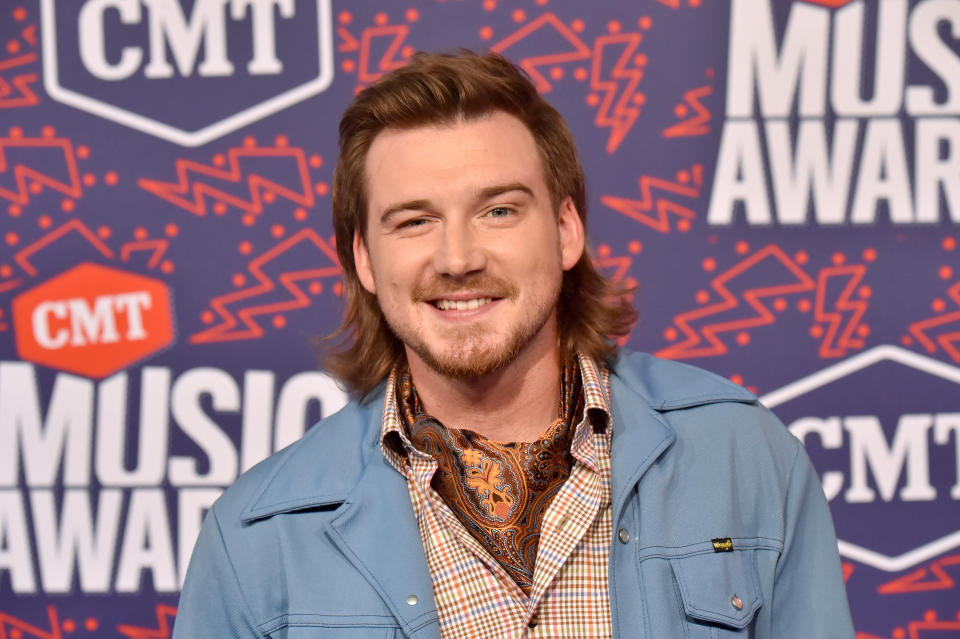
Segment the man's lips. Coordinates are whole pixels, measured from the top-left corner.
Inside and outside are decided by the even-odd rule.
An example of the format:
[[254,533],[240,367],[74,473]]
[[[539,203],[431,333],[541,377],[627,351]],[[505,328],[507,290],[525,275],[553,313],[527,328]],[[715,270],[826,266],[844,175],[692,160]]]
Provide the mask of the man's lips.
[[505,280],[487,275],[482,275],[463,282],[431,281],[415,287],[412,295],[413,301],[429,304],[442,313],[453,313],[470,315],[491,308],[501,301],[508,299],[515,299],[518,293],[515,286]]
[[473,310],[491,303],[498,298],[490,297],[475,297],[467,299],[436,299],[429,302],[442,311],[448,311],[452,310],[459,311]]

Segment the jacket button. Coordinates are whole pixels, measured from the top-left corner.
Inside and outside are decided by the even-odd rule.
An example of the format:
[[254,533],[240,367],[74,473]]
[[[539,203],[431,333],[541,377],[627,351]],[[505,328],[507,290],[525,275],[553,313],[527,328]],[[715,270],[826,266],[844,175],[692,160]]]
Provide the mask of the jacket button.
[[408,605],[413,606],[417,604],[419,600],[417,596],[413,594],[412,594],[407,597],[406,601],[407,601]]
[[618,537],[621,542],[625,544],[629,542],[630,538],[630,534],[626,528],[621,528],[618,532]]
[[741,599],[735,594],[731,599],[731,603],[734,608],[739,611],[743,609],[743,603]]

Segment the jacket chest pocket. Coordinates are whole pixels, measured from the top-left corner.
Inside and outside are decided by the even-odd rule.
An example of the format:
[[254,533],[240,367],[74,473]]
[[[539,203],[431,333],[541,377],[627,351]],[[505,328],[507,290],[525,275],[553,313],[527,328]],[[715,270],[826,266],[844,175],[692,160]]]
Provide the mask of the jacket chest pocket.
[[286,639],[394,639],[401,636],[397,630],[380,628],[331,628],[315,627],[311,628],[299,627],[297,628],[285,628],[281,633],[267,635],[272,639],[279,637]]
[[297,614],[278,617],[260,626],[261,632],[270,639],[400,639],[405,635],[386,618],[363,615],[329,615]]
[[731,552],[709,553],[671,558],[670,563],[677,586],[687,639],[721,639],[753,636],[753,620],[762,603],[762,599],[754,561],[754,551],[744,550]]
[[266,635],[272,639],[395,639],[403,636],[398,629],[377,627],[341,627],[319,626],[286,626]]

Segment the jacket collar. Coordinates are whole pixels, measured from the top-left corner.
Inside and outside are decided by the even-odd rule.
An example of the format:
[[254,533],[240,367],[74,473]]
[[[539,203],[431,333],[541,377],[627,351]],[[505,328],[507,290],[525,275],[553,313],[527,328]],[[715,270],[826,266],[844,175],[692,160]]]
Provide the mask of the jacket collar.
[[721,402],[743,402],[750,403],[756,401],[756,396],[742,387],[719,376],[699,368],[678,362],[661,359],[645,353],[630,353],[622,351],[612,364],[612,374],[621,379],[625,387],[630,388],[653,409],[662,412]]
[[[378,443],[382,413],[383,387],[370,394],[364,402],[350,402],[342,410],[327,418],[309,430],[301,439],[277,454],[277,458],[246,509],[241,514],[242,522],[246,524],[278,514],[322,506],[333,506],[342,503],[357,484],[365,468],[372,462],[384,461]],[[397,479],[403,481],[402,476],[394,470]]]
[[753,394],[727,380],[696,367],[657,358],[647,354],[621,353],[611,366],[611,391],[613,410],[613,434],[611,468],[611,494],[614,517],[618,519],[633,488],[648,469],[663,455],[676,439],[676,434],[663,413],[673,410],[689,408],[719,402],[752,402],[757,400]]
[[336,512],[323,531],[381,596],[408,636],[418,639],[439,639],[436,607],[433,602],[432,583],[416,520],[412,515],[406,480],[383,456],[378,443],[384,393],[380,392],[369,402],[351,404],[307,433],[299,442],[282,452],[275,469],[270,473],[241,517],[245,525],[281,513],[328,505],[337,505]]

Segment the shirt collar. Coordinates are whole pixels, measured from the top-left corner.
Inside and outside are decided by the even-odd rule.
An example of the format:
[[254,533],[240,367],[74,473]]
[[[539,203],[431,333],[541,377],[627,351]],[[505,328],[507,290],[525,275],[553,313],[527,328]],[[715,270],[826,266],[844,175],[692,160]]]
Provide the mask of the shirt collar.
[[[597,363],[587,355],[578,352],[578,358],[584,404],[584,419],[577,425],[571,446],[571,452],[576,458],[592,467],[596,466],[593,433],[601,433],[608,436],[611,419],[609,388],[609,371],[605,365]],[[391,372],[386,386],[380,442],[383,454],[392,466],[405,475],[408,464],[408,455],[413,455],[426,461],[432,461],[431,457],[415,448],[408,437],[398,405],[397,383],[402,373],[399,364]]]
[[387,461],[401,473],[406,475],[407,460],[406,455],[412,454],[426,458],[427,456],[417,451],[407,436],[399,410],[396,388],[398,379],[400,375],[400,364],[392,369],[386,384],[381,434],[381,449]]

